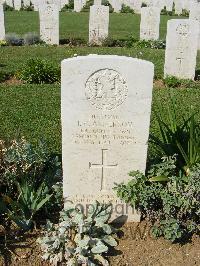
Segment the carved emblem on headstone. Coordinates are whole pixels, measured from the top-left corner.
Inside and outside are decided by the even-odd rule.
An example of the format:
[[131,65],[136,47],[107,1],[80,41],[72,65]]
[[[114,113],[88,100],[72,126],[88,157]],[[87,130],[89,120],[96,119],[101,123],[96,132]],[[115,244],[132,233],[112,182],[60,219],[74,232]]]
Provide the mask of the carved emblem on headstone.
[[102,69],[92,74],[89,78],[86,83],[85,90],[86,97],[95,108],[103,110],[112,110],[116,108],[122,104],[125,100],[128,94],[128,89],[127,84],[123,77],[117,71],[109,69]]

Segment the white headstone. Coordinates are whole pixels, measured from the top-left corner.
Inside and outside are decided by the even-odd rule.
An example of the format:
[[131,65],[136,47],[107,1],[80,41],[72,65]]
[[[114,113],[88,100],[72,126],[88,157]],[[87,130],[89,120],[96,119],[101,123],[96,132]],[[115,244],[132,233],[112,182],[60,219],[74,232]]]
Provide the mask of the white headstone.
[[193,20],[187,19],[173,19],[168,21],[167,30],[166,44],[165,59],[164,73],[165,77],[168,76],[174,76],[178,78],[187,79],[194,79],[195,75],[196,59],[197,53],[198,39],[199,27],[198,22]]
[[42,8],[43,4],[44,3],[39,3],[44,1],[36,0],[32,0],[31,3],[32,3],[34,7],[34,11],[39,11],[40,5]]
[[160,16],[160,9],[155,7],[143,7],[141,10],[141,14],[140,33],[140,39],[143,40],[158,40],[159,38],[159,34]]
[[0,4],[0,40],[5,40],[5,28],[4,17],[4,13],[3,6],[4,5]]
[[173,0],[166,0],[166,4],[165,4],[167,12],[168,11],[173,11]]
[[101,45],[103,41],[104,40],[108,37],[109,19],[109,8],[110,7],[101,5],[102,6],[96,5],[94,5],[90,7],[89,27],[89,43],[92,44]]
[[94,0],[94,5],[101,5],[102,1],[103,0]]
[[192,6],[198,2],[200,1],[194,0],[190,0],[188,5],[189,7],[189,11],[192,7]]
[[[200,27],[200,2],[198,3],[196,3],[191,6],[190,13],[190,19],[192,19],[198,21],[199,25],[199,29]],[[200,29],[199,31],[199,35],[198,48],[200,51]]]
[[130,8],[134,10],[135,6],[135,0],[121,0],[121,3],[125,5],[130,7]]
[[86,0],[74,0],[74,11],[76,12],[80,12],[85,5],[86,4]]
[[185,8],[188,12],[190,9],[190,2],[192,1],[188,0],[185,0],[184,3],[184,10]]
[[121,10],[122,5],[121,0],[109,0],[110,3],[114,10],[114,12],[119,13]]
[[155,6],[153,0],[147,0],[143,2],[148,6],[146,7]]
[[[116,196],[113,189],[115,183],[127,182],[130,178],[128,174],[131,170],[138,170],[145,173],[147,154],[147,144],[149,133],[153,80],[154,67],[152,63],[145,61],[128,57],[118,56],[112,56],[91,55],[81,57],[73,58],[62,61],[61,101],[62,133],[63,184],[65,204],[71,203],[84,205],[94,203],[95,199],[101,202],[110,202],[115,205],[123,203]],[[128,220],[139,220],[139,215],[131,215]],[[113,214],[113,219],[116,214],[116,208]]]
[[40,22],[40,36],[43,41],[48,44],[59,44],[59,8],[57,4],[51,4],[45,3],[45,4],[40,6],[39,10]]
[[30,6],[30,2],[32,1],[29,0],[23,0],[23,6],[25,7]]
[[175,14],[177,15],[181,15],[182,13],[182,0],[175,0]]
[[70,2],[68,1],[70,0],[60,0],[60,7],[61,9]]
[[19,10],[18,11],[21,9],[22,5],[21,4],[21,0],[14,0],[14,6],[15,10]]
[[141,12],[142,0],[134,0],[133,4],[133,8],[136,14],[140,14]]
[[159,8],[160,10],[164,8],[164,4],[163,0],[154,0],[151,2],[151,6]]
[[6,4],[10,6],[10,7],[14,7],[13,2],[12,0],[6,0]]
[[[38,10],[47,4],[51,4],[50,5],[52,4],[57,5],[59,12],[63,6],[61,5],[63,5],[63,1],[61,0],[34,0],[37,2],[35,2],[37,6]],[[67,4],[67,2],[69,1],[65,0],[66,4]]]

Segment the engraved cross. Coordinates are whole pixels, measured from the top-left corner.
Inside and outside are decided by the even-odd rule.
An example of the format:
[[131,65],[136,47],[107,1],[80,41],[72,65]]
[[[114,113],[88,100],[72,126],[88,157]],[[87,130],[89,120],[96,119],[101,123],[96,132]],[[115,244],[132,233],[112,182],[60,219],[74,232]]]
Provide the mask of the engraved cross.
[[183,52],[181,52],[180,55],[180,57],[177,57],[176,60],[179,61],[179,69],[181,72],[182,66],[182,60],[184,59]]
[[105,191],[106,189],[106,184],[107,186],[105,174],[104,172],[104,169],[116,168],[119,165],[117,164],[108,164],[107,161],[107,151],[109,150],[105,149],[102,149],[102,159],[101,164],[93,164],[90,162],[89,161],[89,166],[90,170],[92,168],[101,169],[101,191]]

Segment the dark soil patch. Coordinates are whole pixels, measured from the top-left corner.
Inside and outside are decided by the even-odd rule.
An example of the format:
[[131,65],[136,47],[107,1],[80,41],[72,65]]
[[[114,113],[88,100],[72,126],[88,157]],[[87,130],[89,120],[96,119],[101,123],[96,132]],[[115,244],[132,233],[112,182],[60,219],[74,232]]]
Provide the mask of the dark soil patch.
[[[185,244],[174,244],[161,238],[157,240],[150,235],[150,226],[146,224],[146,221],[139,224],[135,223],[129,223],[122,228],[119,239],[119,245],[109,258],[111,266],[159,266],[181,266],[185,265],[188,266],[199,265],[200,257],[200,239],[198,236],[194,236],[191,241]],[[8,239],[8,244],[7,249],[4,249],[2,243],[0,242],[0,248],[2,254],[0,254],[0,265],[5,266],[9,265],[10,266],[49,266],[50,264],[41,260],[41,255],[40,248],[36,241],[39,236],[40,231],[33,231],[35,232],[19,237],[13,234],[12,239]],[[2,240],[2,235],[0,235],[0,241]]]

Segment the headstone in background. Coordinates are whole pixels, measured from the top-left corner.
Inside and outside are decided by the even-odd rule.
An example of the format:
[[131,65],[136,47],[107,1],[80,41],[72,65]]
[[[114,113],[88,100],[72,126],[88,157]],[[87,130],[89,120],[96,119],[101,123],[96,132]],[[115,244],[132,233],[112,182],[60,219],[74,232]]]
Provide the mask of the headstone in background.
[[151,2],[151,6],[155,7],[160,9],[160,12],[164,7],[164,1],[162,0],[154,0]]
[[182,0],[177,0],[173,1],[175,2],[175,14],[177,15],[181,15],[182,13],[182,6],[183,8],[182,4]]
[[60,9],[62,9],[65,5],[69,4],[69,0],[60,0]]
[[130,7],[130,8],[134,10],[135,0],[122,0],[121,3],[125,5]]
[[102,0],[94,0],[94,5],[101,5],[102,4]]
[[[199,25],[199,29],[200,27],[200,2],[198,3],[196,3],[191,6],[190,11],[190,15],[189,17],[190,19],[198,21]],[[198,46],[198,50],[200,50],[200,29],[199,31],[199,37]]]
[[167,12],[168,11],[173,11],[173,0],[166,0],[166,4],[165,4]]
[[21,9],[22,5],[21,0],[14,0],[14,6],[15,10],[19,11]]
[[13,0],[6,0],[6,4],[10,6],[10,7],[14,7]]
[[46,2],[43,0],[44,1],[40,0],[32,0],[31,3],[32,3],[34,7],[34,11],[39,11],[39,8],[43,6],[43,3],[40,2]]
[[5,40],[5,29],[4,14],[3,6],[1,3],[0,6],[0,40]]
[[41,40],[48,44],[59,44],[59,8],[57,4],[48,4],[47,2],[44,4],[40,5],[39,11],[40,23],[40,34]]
[[23,0],[23,6],[25,7],[30,6],[31,1],[29,0]]
[[[62,130],[63,182],[65,205],[69,203],[80,204],[85,207],[88,204],[92,204],[97,200],[105,203],[109,202],[113,203],[113,218],[117,218],[116,205],[118,205],[120,212],[124,203],[117,198],[113,188],[116,183],[127,182],[131,177],[127,174],[132,170],[138,170],[144,173],[146,168],[147,150],[147,144],[149,133],[154,67],[152,63],[145,61],[128,57],[110,55],[91,55],[62,60],[61,101]],[[129,220],[138,221],[141,217],[137,214],[132,212],[132,207],[129,214]],[[126,217],[128,211],[125,207],[123,213]]]
[[122,5],[121,0],[109,0],[109,2],[113,8],[115,13],[119,13],[121,10]]
[[141,14],[140,33],[140,39],[143,40],[157,40],[159,39],[159,35],[160,17],[160,9],[155,7],[143,7],[141,10]]
[[77,12],[81,12],[82,8],[85,6],[86,2],[86,0],[74,0],[74,11]]
[[135,6],[133,8],[136,14],[140,14],[141,12],[142,0],[134,0],[133,6]]
[[181,79],[194,79],[195,75],[196,60],[197,54],[198,41],[199,31],[199,23],[196,21],[188,19],[173,19],[168,21],[167,28],[166,46],[165,57],[164,76],[174,76]]
[[89,27],[89,43],[93,45],[101,45],[104,40],[108,37],[109,19],[109,8],[108,6],[98,5],[94,5],[90,7]]

